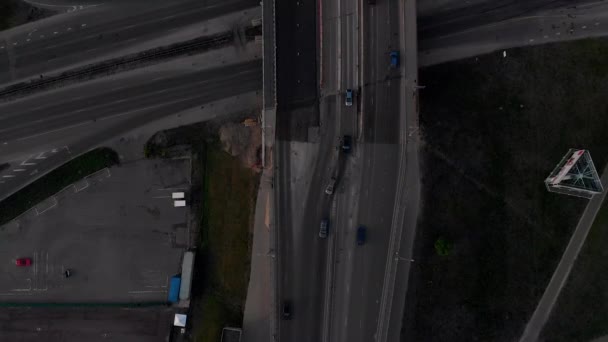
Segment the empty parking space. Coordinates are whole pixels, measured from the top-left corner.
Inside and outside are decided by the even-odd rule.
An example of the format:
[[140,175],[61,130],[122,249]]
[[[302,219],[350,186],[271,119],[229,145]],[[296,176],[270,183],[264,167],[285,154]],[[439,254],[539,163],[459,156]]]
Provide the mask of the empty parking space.
[[[187,194],[189,187],[190,162],[186,159],[180,160],[140,160],[115,167],[97,181],[80,182],[74,185],[75,191],[66,192],[52,201],[36,215],[24,215],[21,219],[6,226],[0,233],[0,297],[6,297],[13,301],[51,302],[130,302],[165,301],[167,294],[168,279],[179,271],[181,256],[187,245],[188,228],[187,223],[188,207],[175,207],[171,195],[174,188]],[[31,258],[31,266],[15,266],[15,259],[23,257]],[[66,269],[72,270],[72,274],[68,279],[63,275]]]

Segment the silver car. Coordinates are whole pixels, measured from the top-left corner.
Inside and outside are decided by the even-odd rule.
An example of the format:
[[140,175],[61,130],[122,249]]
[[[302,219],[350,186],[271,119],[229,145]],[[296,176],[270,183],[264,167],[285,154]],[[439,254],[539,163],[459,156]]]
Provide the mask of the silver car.
[[336,178],[334,177],[332,177],[325,190],[325,193],[328,195],[332,195],[334,192],[336,182]]
[[326,218],[321,221],[319,233],[319,237],[324,239],[325,238],[327,237],[328,233],[329,219]]

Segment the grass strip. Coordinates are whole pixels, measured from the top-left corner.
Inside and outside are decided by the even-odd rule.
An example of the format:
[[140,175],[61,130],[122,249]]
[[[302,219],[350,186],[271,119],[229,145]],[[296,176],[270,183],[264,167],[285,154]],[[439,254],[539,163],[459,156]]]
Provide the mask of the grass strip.
[[101,169],[115,165],[119,163],[119,158],[117,153],[111,149],[107,148],[98,148],[77,157],[66,163],[54,170],[0,202],[0,226],[7,223],[44,200],[55,194],[69,185]]
[[199,342],[219,341],[222,328],[226,326],[241,326],[250,270],[251,238],[250,229],[255,208],[255,199],[259,178],[255,172],[242,166],[241,162],[213,144],[209,144],[205,147],[203,190],[201,213],[201,236],[199,254],[201,261],[196,263],[198,268],[197,272],[202,273],[203,281],[197,285],[202,287],[202,295],[195,308],[194,341]]
[[[420,93],[420,121],[424,142],[421,152],[423,199],[417,234],[414,270],[408,290],[410,308],[406,312],[406,332],[403,340],[428,341],[506,341],[517,340],[535,308],[557,265],[586,204],[587,200],[546,192],[543,181],[570,147],[589,149],[597,170],[602,170],[608,159],[607,131],[608,125],[608,39],[588,39],[579,41],[511,49],[505,59],[503,51],[422,69],[419,83],[426,86]],[[604,309],[596,310],[596,303],[605,302],[605,296],[588,301],[587,309],[595,315],[606,317]],[[451,244],[448,255],[439,255],[435,243],[440,237]],[[561,320],[561,327],[571,324],[569,320]]]

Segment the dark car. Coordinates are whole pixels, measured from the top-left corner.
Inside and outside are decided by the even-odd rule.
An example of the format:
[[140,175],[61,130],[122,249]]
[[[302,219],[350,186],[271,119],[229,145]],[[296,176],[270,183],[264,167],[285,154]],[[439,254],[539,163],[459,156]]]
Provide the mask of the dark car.
[[352,147],[352,137],[348,135],[346,135],[343,137],[342,144],[342,148],[343,152],[348,153],[351,151]]
[[366,227],[364,226],[359,226],[357,230],[357,245],[362,245],[365,243],[366,239]]
[[291,309],[291,305],[289,301],[284,301],[282,311],[282,315],[283,319],[287,320],[291,319],[292,315]]
[[376,0],[368,0],[368,4],[371,5],[375,5],[376,4]]

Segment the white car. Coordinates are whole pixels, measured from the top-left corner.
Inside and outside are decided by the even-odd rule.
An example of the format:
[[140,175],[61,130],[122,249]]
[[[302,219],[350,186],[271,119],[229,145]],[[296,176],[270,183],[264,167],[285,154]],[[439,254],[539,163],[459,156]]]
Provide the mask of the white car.
[[352,89],[348,89],[346,90],[345,99],[345,105],[348,106],[352,106],[353,104],[353,93]]

